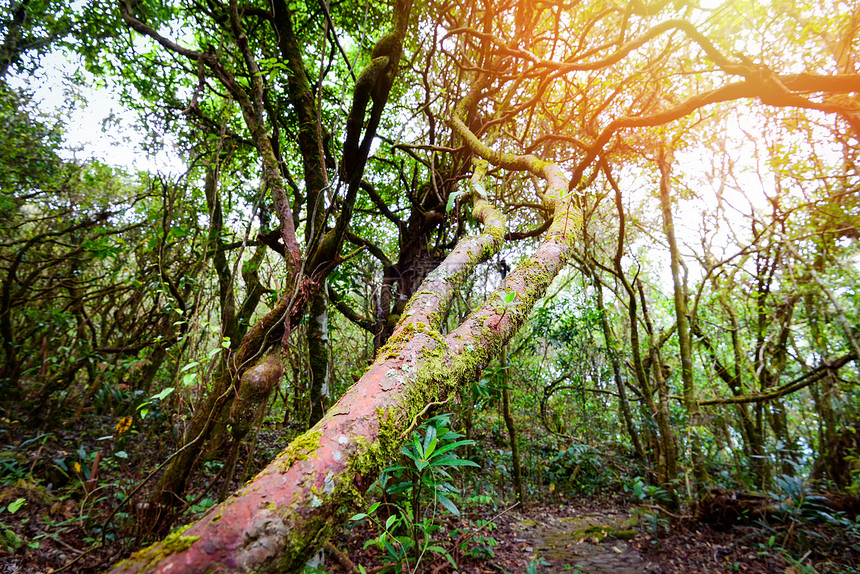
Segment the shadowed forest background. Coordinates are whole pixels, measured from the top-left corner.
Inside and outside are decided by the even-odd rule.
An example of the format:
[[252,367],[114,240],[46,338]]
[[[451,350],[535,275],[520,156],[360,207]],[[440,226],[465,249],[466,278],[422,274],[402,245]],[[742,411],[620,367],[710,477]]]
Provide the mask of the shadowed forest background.
[[[860,3],[835,0],[508,1],[352,0],[3,0],[0,16],[0,561],[9,572],[149,571],[181,559],[189,571],[476,572],[554,572],[553,556],[525,552],[502,544],[516,512],[575,514],[590,504],[611,504],[630,514],[631,547],[667,572],[860,572],[860,303],[857,293],[860,222]],[[118,105],[101,124],[74,124],[89,99],[109,91]],[[690,542],[702,529],[724,537],[717,550]],[[325,562],[305,566],[324,547]],[[687,551],[687,565],[669,562]]]

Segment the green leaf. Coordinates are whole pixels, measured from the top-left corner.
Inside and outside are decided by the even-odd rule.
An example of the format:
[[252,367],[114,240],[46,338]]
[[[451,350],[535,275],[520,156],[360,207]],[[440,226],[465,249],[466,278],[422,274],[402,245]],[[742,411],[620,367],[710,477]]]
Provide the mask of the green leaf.
[[430,444],[425,446],[425,458],[429,461],[432,457],[434,452],[437,445],[437,438],[434,436],[430,442]]
[[448,199],[446,206],[446,212],[449,213],[451,212],[457,199],[459,199],[465,193],[462,191],[456,191],[449,194]]
[[423,443],[423,458],[429,459],[436,445],[437,429],[433,426],[428,426]]
[[470,460],[466,459],[462,459],[455,456],[446,458],[434,462],[434,464],[440,466],[452,466],[456,467],[465,466],[476,467],[481,468],[478,464]]
[[369,515],[365,513],[358,513],[349,518],[348,521],[356,521],[361,520],[367,517]]
[[121,459],[128,459],[128,453],[122,450],[114,453],[114,456]]
[[18,510],[27,504],[26,498],[19,498],[12,502],[8,505],[7,510],[12,514],[16,513]]
[[444,445],[436,449],[434,456],[438,457],[438,456],[456,448],[460,446],[474,445],[476,441],[470,440],[461,440],[463,441],[458,441]]
[[[194,361],[185,365],[181,368],[180,372],[184,372],[195,367],[199,364],[199,361]],[[217,348],[216,351],[217,353]]]
[[414,482],[408,481],[406,482],[401,482],[391,486],[385,490],[390,494],[398,494],[407,490],[408,490],[414,486]]
[[0,525],[0,549],[13,553],[19,549],[22,543],[21,538],[17,536],[13,530],[5,528]]
[[483,183],[479,181],[472,184],[472,188],[474,192],[478,194],[482,199],[487,199],[487,193]]
[[153,399],[157,399],[162,400],[169,396],[173,391],[174,391],[175,387],[167,387],[160,392],[156,394],[151,397]]
[[460,513],[455,504],[447,497],[441,494],[437,493],[436,497],[439,503],[454,515],[459,517]]
[[397,516],[395,515],[390,515],[386,521],[385,526],[386,530],[390,529],[392,525],[397,520]]

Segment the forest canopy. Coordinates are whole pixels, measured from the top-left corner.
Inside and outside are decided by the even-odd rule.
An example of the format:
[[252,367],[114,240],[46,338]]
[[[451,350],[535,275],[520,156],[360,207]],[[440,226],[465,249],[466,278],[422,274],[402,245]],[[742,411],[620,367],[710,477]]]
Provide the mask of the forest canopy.
[[[684,508],[713,488],[766,492],[778,485],[799,484],[856,495],[860,487],[857,264],[860,229],[860,3],[831,0],[476,1],[132,0],[6,0],[0,18],[0,313],[1,479],[14,501],[23,487],[63,490],[88,518],[78,525],[95,546],[122,539],[139,550],[114,571],[140,573],[179,564],[186,571],[298,571],[350,515],[364,514],[394,473],[435,464],[458,467],[462,484],[411,482],[408,520],[419,524],[422,487],[442,494],[444,509],[457,515],[472,491],[520,502],[560,489],[575,493],[636,482],[658,488],[668,509]],[[83,160],[70,145],[75,103],[110,87],[135,124],[129,148],[154,168],[115,164],[110,157]],[[66,104],[49,110],[39,83],[60,60]],[[4,553],[24,552],[21,535],[0,513]],[[93,143],[116,136],[115,121],[88,128]],[[447,458],[431,458],[438,440],[449,448]]]

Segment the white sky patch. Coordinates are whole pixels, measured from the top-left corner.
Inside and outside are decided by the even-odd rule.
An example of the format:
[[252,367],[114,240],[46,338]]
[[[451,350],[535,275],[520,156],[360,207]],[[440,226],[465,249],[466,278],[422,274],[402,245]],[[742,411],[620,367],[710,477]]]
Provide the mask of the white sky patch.
[[[132,171],[145,171],[175,174],[184,172],[186,168],[180,155],[172,151],[176,142],[169,134],[144,133],[134,113],[124,106],[115,92],[84,70],[76,58],[63,51],[54,51],[44,56],[36,73],[28,77],[12,76],[9,81],[10,86],[30,92],[41,113],[48,117],[58,117],[65,121],[63,157],[84,161],[93,159]],[[162,139],[163,149],[154,155],[143,151],[146,136]],[[83,85],[74,84],[73,74],[78,70],[84,79]]]

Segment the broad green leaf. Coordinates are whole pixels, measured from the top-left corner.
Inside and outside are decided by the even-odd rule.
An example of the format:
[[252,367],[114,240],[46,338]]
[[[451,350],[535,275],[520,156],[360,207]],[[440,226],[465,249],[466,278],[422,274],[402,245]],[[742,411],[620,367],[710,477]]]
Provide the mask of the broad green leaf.
[[180,372],[184,372],[195,367],[199,364],[199,361],[194,361],[185,365],[181,368]]
[[151,398],[154,399],[164,400],[167,397],[173,392],[175,388],[173,387],[167,387],[160,392],[152,396]]
[[457,199],[459,199],[465,193],[462,191],[455,191],[449,194],[446,206],[446,212],[449,213],[453,210],[454,205]]
[[472,186],[473,190],[483,199],[487,199],[487,193],[483,183],[479,181],[480,182],[473,183]]
[[460,512],[454,503],[450,499],[443,495],[437,493],[436,497],[439,503],[444,507],[450,512],[456,516],[460,517]]
[[7,508],[8,511],[13,514],[17,512],[21,508],[27,504],[26,498],[19,498],[9,504]]
[[434,426],[428,426],[425,435],[422,447],[423,447],[423,458],[429,459],[435,447],[436,442],[437,430]]
[[464,440],[446,444],[436,449],[434,456],[438,457],[438,456],[461,446],[474,445],[476,441],[470,440]]

